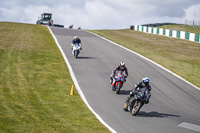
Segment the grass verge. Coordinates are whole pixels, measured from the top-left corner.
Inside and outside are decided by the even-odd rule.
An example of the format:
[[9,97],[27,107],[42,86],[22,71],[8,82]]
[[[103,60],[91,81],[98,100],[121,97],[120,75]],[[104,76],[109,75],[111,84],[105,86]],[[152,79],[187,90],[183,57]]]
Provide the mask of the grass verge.
[[37,25],[22,24],[1,22],[0,25],[0,88],[0,132],[48,132],[52,133],[56,132],[75,133],[79,132],[80,133],[96,133],[109,132],[109,130],[100,123],[96,118],[88,109],[76,91],[74,92],[74,96],[70,96],[70,90],[73,83],[66,65],[51,35],[45,26]]
[[140,54],[158,63],[177,74],[200,88],[200,44],[184,40],[172,38],[156,35],[145,33],[137,31],[131,30],[125,29],[127,30],[90,30],[90,31],[95,33],[106,38],[115,42]]
[[193,33],[200,34],[200,28],[199,30],[200,27],[193,28],[192,26],[182,25],[164,25],[166,26],[161,26],[157,28],[171,29],[169,30],[183,31]]

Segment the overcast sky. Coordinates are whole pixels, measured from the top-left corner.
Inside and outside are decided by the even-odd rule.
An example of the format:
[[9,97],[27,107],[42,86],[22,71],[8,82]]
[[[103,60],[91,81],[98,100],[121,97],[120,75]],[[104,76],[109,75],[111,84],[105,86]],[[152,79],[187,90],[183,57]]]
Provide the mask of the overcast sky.
[[200,21],[200,0],[0,0],[0,21],[15,22],[35,24],[40,14],[45,12],[53,14],[52,19],[54,20],[54,24],[61,24],[68,28],[70,24],[74,24],[74,28],[80,27],[83,29],[119,29],[130,28],[130,25],[138,25],[152,23],[160,23],[165,22],[176,23],[180,23],[184,24],[186,20],[193,20]]

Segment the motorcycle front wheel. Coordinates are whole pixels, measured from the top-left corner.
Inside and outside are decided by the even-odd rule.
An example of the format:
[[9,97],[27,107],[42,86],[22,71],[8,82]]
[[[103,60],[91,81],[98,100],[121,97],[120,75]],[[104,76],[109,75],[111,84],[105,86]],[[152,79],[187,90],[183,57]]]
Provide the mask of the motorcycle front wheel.
[[76,49],[74,52],[74,57],[77,58],[78,56],[78,51]]
[[130,111],[133,116],[136,116],[138,113],[140,109],[142,104],[140,103],[142,102],[136,101],[134,105],[133,106]]
[[124,111],[128,111],[128,104],[129,103],[125,102],[123,107]]
[[119,94],[120,90],[122,86],[121,82],[120,84],[119,82],[116,87],[117,89],[116,90],[116,94]]

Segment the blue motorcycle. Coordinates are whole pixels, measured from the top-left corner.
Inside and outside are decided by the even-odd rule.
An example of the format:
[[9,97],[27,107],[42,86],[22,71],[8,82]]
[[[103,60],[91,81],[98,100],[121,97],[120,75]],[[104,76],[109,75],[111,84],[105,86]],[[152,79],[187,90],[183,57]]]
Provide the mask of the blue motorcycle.
[[133,95],[130,99],[128,103],[126,102],[125,102],[123,107],[124,111],[130,111],[130,113],[134,116],[136,116],[146,101],[147,95],[147,89],[145,86],[144,88],[140,88],[137,92],[136,90],[136,94]]
[[115,92],[116,90],[116,94],[119,94],[121,87],[122,89],[123,84],[125,81],[125,77],[121,71],[117,71],[114,78],[113,77],[114,82],[112,84],[112,88]]

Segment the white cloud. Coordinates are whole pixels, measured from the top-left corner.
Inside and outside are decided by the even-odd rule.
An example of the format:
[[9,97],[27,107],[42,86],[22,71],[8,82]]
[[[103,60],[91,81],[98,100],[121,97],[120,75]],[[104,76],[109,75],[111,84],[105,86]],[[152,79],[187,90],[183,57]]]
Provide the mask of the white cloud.
[[185,10],[185,18],[189,20],[194,20],[195,18],[196,21],[200,21],[200,4],[196,5],[194,5],[186,9]]
[[169,0],[165,1],[157,0],[103,0],[81,0],[77,1],[73,0],[47,0],[49,1],[43,0],[38,1],[30,0],[8,0],[4,1],[0,1],[0,21],[8,21],[15,22],[30,23],[35,24],[37,20],[41,13],[48,12],[53,13],[53,17],[54,23],[59,24],[63,24],[66,28],[71,24],[73,24],[75,28],[80,27],[84,29],[115,29],[128,28],[132,25],[137,24],[158,23],[163,22],[184,23],[186,19],[194,19],[194,12],[195,14],[195,19],[200,21],[200,4],[199,0]]

